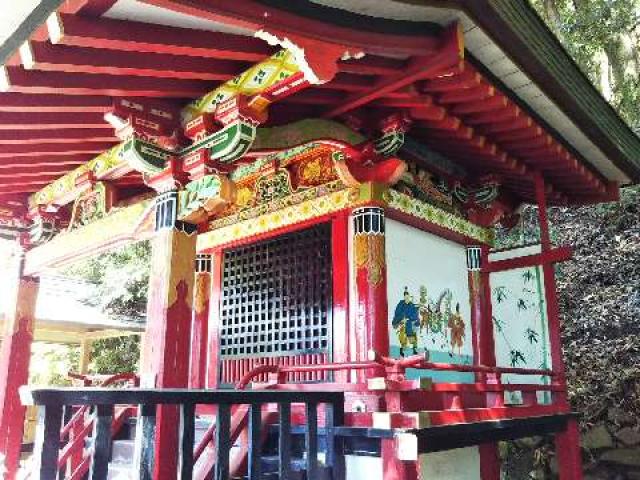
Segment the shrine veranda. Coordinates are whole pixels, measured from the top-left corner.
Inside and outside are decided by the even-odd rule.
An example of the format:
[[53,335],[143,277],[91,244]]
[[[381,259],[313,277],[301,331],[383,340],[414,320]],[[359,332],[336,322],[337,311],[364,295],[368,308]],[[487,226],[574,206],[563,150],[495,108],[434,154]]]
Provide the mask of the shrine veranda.
[[[107,449],[127,418],[137,418],[136,478],[259,478],[267,443],[259,434],[277,426],[281,450],[286,427],[306,429],[305,473],[315,480],[323,467],[336,479],[500,479],[497,442],[534,435],[554,435],[560,480],[582,479],[578,426],[567,399],[555,281],[555,264],[572,259],[572,248],[552,243],[546,207],[617,201],[620,187],[640,180],[640,140],[597,93],[526,1],[356,2],[326,0],[317,2],[166,0],[70,0],[42,2],[6,44],[0,81],[0,236],[15,241],[21,253],[13,258],[14,292],[7,310],[0,362],[0,446],[7,479],[17,478],[24,419],[19,387],[27,383],[39,277],[47,271],[143,240],[152,243],[150,286],[140,370],[114,381],[135,381],[141,390],[124,388],[112,395],[138,395],[129,408],[100,413],[109,402],[99,399],[96,419],[76,403],[63,422],[50,411],[65,394],[77,400],[83,391],[23,390],[23,401],[44,407],[33,478],[105,478],[110,459],[80,445],[86,438]],[[526,204],[538,205],[538,241],[504,245],[501,234],[518,228]],[[184,420],[195,417],[217,423],[198,445]],[[288,458],[280,454],[279,477],[288,478]],[[323,427],[321,447],[310,431]],[[89,427],[75,431],[85,414]],[[240,441],[236,454],[222,451]]]

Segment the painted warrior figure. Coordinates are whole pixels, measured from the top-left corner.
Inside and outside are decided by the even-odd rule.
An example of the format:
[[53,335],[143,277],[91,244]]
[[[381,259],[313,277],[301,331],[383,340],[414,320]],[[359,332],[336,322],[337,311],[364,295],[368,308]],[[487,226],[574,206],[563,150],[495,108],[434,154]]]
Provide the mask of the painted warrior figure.
[[404,349],[410,344],[413,348],[413,354],[418,354],[418,339],[417,330],[420,326],[419,313],[418,307],[414,304],[410,295],[407,287],[405,287],[403,298],[397,305],[394,314],[392,325],[396,330],[400,344],[400,355],[404,357]]
[[456,347],[457,347],[459,355],[461,353],[461,349],[464,343],[465,333],[465,324],[463,319],[460,313],[460,304],[456,303],[455,313],[449,316],[448,327],[450,330],[450,334],[451,352],[453,353]]

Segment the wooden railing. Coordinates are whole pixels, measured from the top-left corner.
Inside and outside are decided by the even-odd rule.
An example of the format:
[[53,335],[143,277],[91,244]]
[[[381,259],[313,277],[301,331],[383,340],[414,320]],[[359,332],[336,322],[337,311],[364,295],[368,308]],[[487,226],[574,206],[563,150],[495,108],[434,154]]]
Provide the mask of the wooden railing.
[[148,478],[153,459],[156,410],[157,406],[174,405],[180,408],[178,478],[188,480],[193,478],[195,411],[197,405],[215,405],[217,410],[215,437],[215,478],[222,479],[230,478],[230,455],[232,444],[232,410],[245,405],[248,410],[248,477],[252,480],[260,479],[263,418],[265,407],[277,405],[279,444],[279,478],[286,480],[291,479],[291,411],[294,404],[304,405],[306,430],[305,454],[307,478],[318,479],[318,405],[324,405],[323,416],[327,439],[326,466],[332,470],[332,477],[337,480],[344,479],[344,462],[341,443],[337,435],[337,427],[343,426],[344,410],[344,394],[336,392],[294,392],[262,390],[250,391],[167,389],[136,389],[120,390],[100,388],[61,388],[57,389],[22,389],[21,394],[23,403],[38,405],[40,410],[35,458],[35,477],[44,480],[57,480],[60,471],[61,427],[64,408],[69,405],[95,409],[96,413],[90,461],[89,476],[90,480],[102,480],[107,478],[113,419],[116,405],[139,405],[139,422],[152,428],[142,427],[144,431],[147,460],[140,463],[141,472],[135,472],[134,478]]
[[[85,448],[95,429],[95,412],[87,405],[66,405],[64,409],[62,427],[60,431],[60,450],[58,460],[58,470],[60,474],[59,478],[70,480],[80,480],[84,478],[90,467],[92,449]],[[117,386],[139,386],[139,377],[132,373],[124,373],[111,375],[89,376],[69,372],[68,377],[80,382],[87,387],[95,386],[101,388],[105,388]],[[111,427],[111,435],[115,437],[127,420],[137,414],[137,408],[133,406],[120,406],[114,410],[114,416]]]

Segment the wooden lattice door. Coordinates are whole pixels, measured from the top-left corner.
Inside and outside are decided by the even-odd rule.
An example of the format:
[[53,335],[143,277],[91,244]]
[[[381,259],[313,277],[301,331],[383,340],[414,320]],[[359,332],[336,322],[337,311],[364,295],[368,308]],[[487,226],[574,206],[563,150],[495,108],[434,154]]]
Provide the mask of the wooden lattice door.
[[[229,249],[224,252],[220,300],[220,328],[219,332],[220,384],[234,384],[254,366],[268,364],[295,365],[327,362],[331,355],[332,313],[332,279],[331,224],[321,224],[316,226],[247,245]],[[293,375],[290,381],[320,381],[326,379],[322,373]]]

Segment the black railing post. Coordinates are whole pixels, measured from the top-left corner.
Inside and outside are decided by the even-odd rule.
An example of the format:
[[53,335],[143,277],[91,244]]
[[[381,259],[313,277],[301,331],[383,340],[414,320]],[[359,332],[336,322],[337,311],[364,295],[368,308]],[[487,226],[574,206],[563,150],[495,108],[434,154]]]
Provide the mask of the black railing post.
[[345,462],[343,450],[343,439],[336,434],[336,427],[344,426],[344,399],[342,398],[326,405],[325,425],[327,434],[327,463],[331,466],[333,473],[332,480],[344,480],[346,475],[345,468]]
[[139,458],[137,467],[140,480],[152,480],[155,456],[154,454],[155,446],[156,410],[156,404],[140,404],[139,409],[138,430],[136,434],[136,440],[139,444],[137,450],[139,450]]
[[38,473],[38,479],[43,480],[56,480],[58,469],[58,457],[60,446],[60,434],[63,411],[63,405],[46,405],[39,407],[38,422],[38,432],[36,438],[36,448],[34,455],[36,462],[34,466],[34,472]]
[[261,476],[261,434],[262,412],[262,404],[258,403],[254,403],[250,405],[249,425],[249,444],[248,448],[249,458],[249,480],[260,480]]
[[96,408],[96,414],[93,439],[93,453],[90,470],[89,478],[92,480],[104,480],[107,478],[108,470],[111,454],[111,429],[113,421],[114,405],[98,405]]
[[231,415],[230,404],[219,404],[217,412],[217,425],[215,434],[216,444],[216,459],[214,480],[229,480],[229,458],[231,446],[230,437]]
[[181,434],[180,457],[180,476],[181,480],[191,480],[193,476],[194,450],[195,418],[195,405],[191,403],[185,403],[181,405]]
[[[67,405],[63,407],[62,428],[70,421],[73,416],[73,405]],[[67,472],[67,464],[66,464],[59,468],[58,476],[58,480],[64,480],[66,476]],[[67,435],[65,440],[61,441],[60,448],[64,449],[68,443],[72,440],[72,435],[70,431]]]
[[279,416],[279,480],[290,480],[291,476],[291,403],[282,402],[278,404]]
[[316,480],[318,477],[318,415],[317,410],[318,404],[315,402],[308,402],[306,405],[306,422],[307,420],[306,436],[307,470],[307,478],[310,480]]

